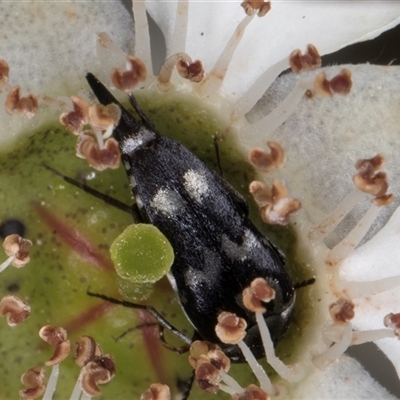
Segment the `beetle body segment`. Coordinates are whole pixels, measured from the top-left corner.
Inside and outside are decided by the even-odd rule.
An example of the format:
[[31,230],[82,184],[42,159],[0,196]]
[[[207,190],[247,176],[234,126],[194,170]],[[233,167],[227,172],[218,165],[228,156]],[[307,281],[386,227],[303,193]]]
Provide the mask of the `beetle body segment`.
[[[242,292],[257,277],[263,277],[276,292],[276,298],[265,305],[267,310],[264,316],[274,342],[278,341],[286,330],[295,300],[293,284],[284,268],[285,257],[271,242],[260,233],[248,218],[247,204],[241,195],[186,148],[172,139],[160,135],[131,96],[131,101],[142,121],[137,120],[125,110],[111,94],[94,76],[89,74],[87,78],[96,96],[103,105],[114,103],[120,106],[122,113],[120,121],[113,134],[120,146],[123,161],[141,215],[144,221],[154,224],[169,240],[174,250],[175,258],[168,277],[178,295],[184,312],[203,340],[221,344],[215,333],[218,315],[223,311],[233,312],[247,321],[248,326],[245,341],[256,357],[261,358],[264,352],[254,314],[243,307]],[[222,345],[225,352],[234,360],[242,360],[240,349],[233,345]]]

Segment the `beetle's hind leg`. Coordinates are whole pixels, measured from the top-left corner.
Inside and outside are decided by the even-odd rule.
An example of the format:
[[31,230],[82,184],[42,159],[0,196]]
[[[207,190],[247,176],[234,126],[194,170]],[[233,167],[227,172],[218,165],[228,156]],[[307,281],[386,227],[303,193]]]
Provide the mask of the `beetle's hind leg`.
[[113,338],[117,341],[118,341],[128,334],[136,330],[142,329],[144,328],[158,326],[159,331],[158,332],[160,341],[164,347],[171,351],[181,354],[187,353],[190,349],[190,345],[188,344],[178,347],[174,346],[167,342],[165,337],[164,332],[165,327],[159,323],[157,322],[154,322],[150,323],[144,323],[128,329],[118,336]]
[[134,222],[137,223],[143,222],[136,204],[133,204],[132,206],[122,202],[112,197],[100,192],[77,180],[66,175],[44,163],[40,164],[48,170],[54,174],[59,176],[63,179],[68,183],[76,187],[93,196],[102,200],[106,203],[120,210],[130,214],[133,218]]
[[[193,340],[187,336],[182,332],[176,328],[171,324],[158,312],[151,306],[143,305],[130,302],[124,300],[120,300],[101,294],[93,293],[88,290],[86,294],[92,297],[96,297],[114,304],[122,305],[122,306],[130,308],[146,310],[157,322],[162,328],[160,331],[161,333],[163,329],[166,329],[179,338],[189,346],[191,345]],[[169,345],[171,350],[174,347],[170,345],[165,341],[163,334],[160,333],[160,338],[162,342],[167,344],[167,348]]]

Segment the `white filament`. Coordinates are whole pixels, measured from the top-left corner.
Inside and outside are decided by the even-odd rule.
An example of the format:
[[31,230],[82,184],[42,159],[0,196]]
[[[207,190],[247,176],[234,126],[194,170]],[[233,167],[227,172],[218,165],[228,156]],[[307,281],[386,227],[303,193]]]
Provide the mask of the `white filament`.
[[55,364],[52,368],[52,371],[50,376],[48,382],[45,393],[44,394],[42,400],[51,400],[55,391],[59,374],[59,364]]
[[243,36],[245,30],[247,26],[253,18],[255,14],[252,16],[246,16],[238,25],[230,39],[216,62],[213,68],[210,72],[207,79],[204,84],[204,89],[207,96],[212,96],[216,94],[220,88],[224,79],[233,55]]
[[244,390],[243,389],[234,378],[233,378],[224,371],[223,370],[219,370],[220,375],[223,381],[235,392],[232,393],[240,393]]
[[363,192],[356,188],[346,196],[338,206],[329,214],[326,217],[319,225],[312,229],[310,233],[310,237],[312,241],[321,241],[331,233],[343,219],[362,199],[365,195]]
[[171,50],[171,54],[180,52],[185,51],[186,47],[187,30],[188,20],[188,0],[183,0],[178,2],[175,23],[174,31],[172,39]]
[[368,210],[365,214],[357,224],[343,240],[338,244],[328,253],[327,262],[330,264],[334,265],[338,263],[347,257],[357,246],[363,238],[375,220],[381,208],[373,204],[372,204]]
[[252,85],[247,92],[242,95],[237,101],[235,108],[235,114],[240,115],[244,115],[251,110],[264,94],[265,92],[275,80],[277,76],[289,66],[289,59],[288,57],[284,59],[273,65],[264,72]]
[[390,290],[392,290],[400,286],[400,275],[384,278],[379,280],[360,282],[355,282],[343,280],[340,280],[341,289],[345,291],[352,298],[365,298]]
[[357,345],[382,339],[387,338],[392,338],[396,337],[395,332],[391,329],[375,329],[377,330],[359,331],[353,331],[351,343],[351,345]]
[[1,264],[0,265],[0,273],[4,271],[13,261],[16,257],[16,255],[11,255],[8,259]]
[[350,346],[352,337],[352,326],[349,322],[344,328],[342,337],[338,342],[334,344],[330,347],[322,354],[313,357],[312,361],[315,366],[316,367],[322,370],[328,367],[340,357],[347,349]]
[[276,129],[284,123],[295,109],[303,97],[304,93],[308,90],[312,89],[314,84],[312,80],[300,80],[295,86],[289,95],[269,114],[263,118],[252,125],[255,129],[254,130],[255,134],[261,130],[264,132],[265,137],[270,137],[274,133]]
[[302,378],[302,374],[300,374],[291,367],[286,366],[275,354],[274,344],[273,343],[266,323],[262,313],[260,312],[256,312],[256,319],[261,336],[267,360],[267,361],[276,372],[283,378],[290,382],[294,382],[298,381]]
[[141,59],[141,60],[145,65],[148,73],[147,76],[152,75],[153,70],[152,68],[151,53],[150,40],[149,27],[147,18],[145,2],[143,1],[132,1],[132,8],[134,17],[135,35],[135,56]]
[[242,352],[247,362],[260,383],[260,387],[268,394],[270,395],[274,394],[274,390],[271,382],[265,371],[257,361],[247,345],[246,345],[242,339],[238,344],[238,345]]

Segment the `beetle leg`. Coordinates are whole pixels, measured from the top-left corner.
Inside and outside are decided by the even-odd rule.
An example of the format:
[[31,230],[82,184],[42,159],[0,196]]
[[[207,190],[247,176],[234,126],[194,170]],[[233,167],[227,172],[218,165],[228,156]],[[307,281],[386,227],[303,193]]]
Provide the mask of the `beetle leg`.
[[134,204],[131,206],[116,199],[112,197],[98,191],[79,181],[67,176],[55,169],[51,167],[44,163],[42,163],[42,166],[54,174],[59,176],[67,182],[79,188],[89,194],[104,201],[105,203],[110,205],[118,209],[127,213],[131,214],[135,223],[143,222],[136,204]]
[[92,297],[96,297],[114,304],[122,305],[122,306],[130,308],[146,310],[150,315],[154,317],[158,324],[167,329],[176,336],[180,338],[181,340],[189,345],[192,343],[192,339],[188,337],[183,333],[172,325],[159,313],[151,306],[149,306],[128,302],[129,301],[115,299],[102,294],[93,293],[88,289],[86,294]]

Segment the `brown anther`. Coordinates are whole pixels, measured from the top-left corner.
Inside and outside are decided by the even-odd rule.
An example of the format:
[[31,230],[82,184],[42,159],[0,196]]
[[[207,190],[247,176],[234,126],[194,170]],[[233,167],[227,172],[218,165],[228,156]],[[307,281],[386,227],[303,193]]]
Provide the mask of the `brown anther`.
[[352,75],[350,70],[346,69],[342,69],[341,72],[334,77],[329,81],[330,88],[334,93],[339,94],[345,95],[349,93],[351,89],[352,85],[352,78],[351,80]]
[[218,337],[223,343],[230,344],[236,344],[242,340],[246,335],[246,330],[247,324],[244,319],[239,317],[232,313],[226,312],[222,312],[218,317],[218,323],[215,328],[216,333]]
[[190,64],[181,59],[177,63],[176,67],[179,74],[182,77],[189,80],[190,82],[194,82],[196,83],[201,82],[204,76],[204,69],[202,64],[200,60],[197,60],[191,63]]
[[265,392],[261,389],[255,385],[251,384],[241,393],[235,394],[232,396],[232,400],[269,400],[270,396]]
[[101,171],[108,168],[115,169],[119,167],[120,161],[120,152],[118,142],[112,137],[106,140],[103,149],[100,149],[98,142],[92,134],[88,131],[78,136],[76,147],[77,156],[86,159],[91,166],[97,170]]
[[389,185],[385,171],[375,172],[378,168],[382,167],[384,163],[384,159],[380,154],[370,159],[358,160],[355,165],[358,171],[356,175],[353,177],[353,181],[359,190],[381,199],[376,201],[378,206],[380,202],[384,206],[386,202],[390,202],[390,196],[383,197],[385,196],[388,189]]
[[384,326],[392,329],[399,330],[400,330],[400,313],[393,314],[395,313],[390,313],[384,317]]
[[170,400],[171,398],[170,390],[168,386],[163,384],[157,383],[155,384],[151,384],[149,389],[147,390],[141,395],[140,400]]
[[104,130],[117,125],[121,115],[121,109],[117,105],[112,103],[106,106],[99,104],[93,104],[89,106],[89,119],[91,126]]
[[268,140],[267,144],[271,151],[268,153],[261,149],[257,148],[251,150],[249,154],[249,158],[251,163],[259,170],[265,172],[269,172],[273,169],[278,167],[283,164],[284,158],[284,150],[277,142],[269,141]]
[[365,174],[366,172],[370,173],[374,171],[376,171],[382,168],[385,162],[385,158],[381,154],[377,154],[377,155],[369,159],[361,159],[356,161],[355,166],[356,169],[361,171]]
[[255,278],[251,283],[250,287],[245,288],[242,295],[243,299],[243,303],[245,307],[251,311],[264,313],[267,309],[262,305],[262,301],[263,302],[267,303],[275,298],[275,290],[269,285],[265,279],[261,278]]
[[44,382],[45,376],[45,371],[43,368],[39,367],[34,367],[32,368],[31,368],[21,376],[21,383],[28,388],[32,388],[36,387],[40,385]]
[[38,109],[38,101],[36,95],[30,94],[25,97],[20,97],[20,87],[15,85],[9,92],[5,104],[6,111],[11,115],[15,111],[25,116],[29,119],[33,118],[36,114]]
[[21,300],[15,296],[8,295],[4,297],[0,300],[0,316],[7,315],[7,322],[9,326],[14,326],[24,321],[30,315],[31,309],[29,305]]
[[27,389],[19,391],[19,396],[24,399],[31,400],[35,399],[42,396],[45,390],[43,383],[45,376],[45,372],[43,368],[35,367],[30,369],[21,376],[21,381]]
[[272,198],[272,202],[275,203],[279,200],[283,199],[288,197],[288,192],[282,181],[281,181],[277,179],[273,179],[272,183],[271,194]]
[[215,350],[210,350],[207,354],[210,363],[219,370],[224,370],[222,371],[228,372],[230,368],[231,364],[231,361],[229,357],[225,355],[224,351],[217,349],[213,349]]
[[7,62],[3,59],[0,59],[0,84],[4,84],[8,82],[9,76],[9,66]]
[[289,58],[289,64],[291,68],[294,72],[298,74],[308,71],[313,70],[321,66],[321,58],[316,47],[312,44],[308,44],[306,52],[303,56],[301,50],[297,49],[292,52]]
[[380,207],[389,205],[390,204],[391,204],[394,199],[394,195],[392,194],[386,194],[379,197],[375,197],[372,201],[373,204]]
[[252,181],[249,186],[249,191],[252,196],[259,207],[264,207],[271,203],[272,199],[272,197],[271,188],[268,188],[263,182],[259,181]]
[[61,362],[69,355],[70,351],[70,342],[67,338],[67,332],[64,328],[60,327],[55,327],[50,325],[46,325],[41,328],[39,332],[40,338],[52,346],[55,347],[53,355],[45,364],[49,366],[52,366]]
[[329,310],[331,317],[335,323],[340,325],[345,324],[350,320],[354,318],[355,314],[354,309],[354,305],[352,301],[343,298],[339,298],[335,303],[333,303],[329,306]]
[[127,56],[127,71],[123,71],[122,69],[118,68],[114,68],[111,72],[111,79],[114,86],[119,89],[127,93],[131,93],[135,89],[138,84],[146,79],[147,73],[145,65],[140,59],[133,56]]
[[314,81],[314,87],[317,92],[322,95],[327,97],[331,97],[334,93],[344,95],[348,94],[350,91],[352,86],[351,71],[347,69],[342,69],[341,72],[334,77],[330,81],[326,77],[326,72],[320,72],[317,76]]
[[87,101],[79,97],[75,96],[70,96],[73,104],[73,110],[67,113],[63,113],[60,117],[60,123],[65,126],[66,126],[68,130],[77,135],[81,132],[83,128],[88,122],[89,109],[89,105]]
[[8,257],[15,256],[12,262],[12,265],[17,268],[23,267],[30,262],[30,258],[29,254],[32,244],[30,240],[22,238],[22,237],[16,234],[12,234],[7,236],[4,240],[3,244],[3,248],[5,252]]
[[257,16],[261,17],[267,14],[271,8],[271,3],[270,1],[260,0],[246,0],[241,3],[241,5],[245,11],[246,14],[250,16],[254,14],[255,10],[258,10]]
[[115,363],[113,357],[106,355],[108,356],[102,356],[99,360],[91,361],[82,368],[79,379],[81,384],[81,388],[86,395],[91,396],[100,396],[101,392],[98,387],[98,384],[102,384],[107,383],[114,377],[115,373]]
[[191,344],[190,349],[189,362],[194,369],[195,369],[197,364],[197,360],[202,356],[207,356],[207,354],[211,351],[216,350],[220,350],[220,347],[210,342],[197,340]]
[[203,390],[210,393],[216,393],[220,387],[218,385],[221,380],[220,374],[217,368],[210,363],[203,363],[196,368],[195,373],[199,387]]
[[95,341],[92,337],[88,336],[80,336],[76,342],[75,361],[78,366],[82,367],[88,363],[89,361],[93,361],[96,357],[100,357],[102,355],[102,351],[99,345]]

